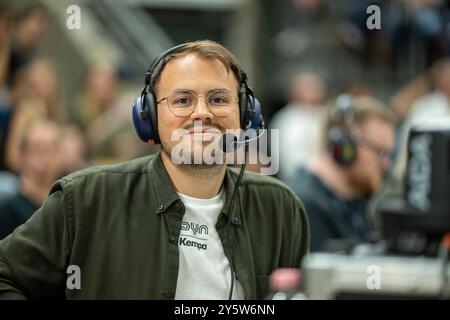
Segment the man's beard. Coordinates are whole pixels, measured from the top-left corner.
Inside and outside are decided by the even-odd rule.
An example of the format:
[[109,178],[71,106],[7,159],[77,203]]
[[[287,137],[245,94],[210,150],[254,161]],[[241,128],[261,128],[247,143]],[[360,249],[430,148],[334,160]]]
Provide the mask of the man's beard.
[[[189,167],[191,169],[198,170],[211,169],[223,165],[216,162],[210,163],[205,162],[203,156],[200,157],[202,161],[201,163],[186,163],[176,164],[179,166]],[[165,153],[168,157],[172,159],[171,157],[173,148],[168,147],[162,140],[161,143],[161,151]],[[204,148],[210,143],[214,143],[212,142],[204,142],[201,148],[201,152],[203,152]],[[192,150],[191,149],[190,159],[194,159],[195,155],[194,152],[196,151]],[[210,156],[215,157],[216,155],[213,148],[213,150],[212,155]]]
[[381,181],[379,181],[375,177],[369,176],[361,176],[357,175],[359,176],[350,176],[349,182],[356,188],[362,197],[368,198],[372,196],[373,194],[377,192],[381,185]]

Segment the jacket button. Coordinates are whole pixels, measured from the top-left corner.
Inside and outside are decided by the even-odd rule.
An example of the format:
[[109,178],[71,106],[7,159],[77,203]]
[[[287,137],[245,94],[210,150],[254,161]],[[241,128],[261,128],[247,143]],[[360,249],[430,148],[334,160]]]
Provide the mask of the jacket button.
[[175,237],[171,237],[173,238],[170,238],[169,242],[173,245],[176,245],[177,243],[177,239]]
[[163,210],[164,208],[164,207],[161,203],[158,207],[158,210]]
[[239,218],[237,217],[235,217],[231,220],[235,223],[238,223],[239,222]]
[[172,299],[173,298],[173,294],[170,292],[165,292],[164,295],[165,298],[168,299]]

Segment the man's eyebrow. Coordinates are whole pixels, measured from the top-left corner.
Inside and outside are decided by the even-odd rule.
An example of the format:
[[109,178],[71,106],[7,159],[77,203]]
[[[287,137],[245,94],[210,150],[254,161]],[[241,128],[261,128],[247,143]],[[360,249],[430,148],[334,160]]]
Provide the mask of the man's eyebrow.
[[186,89],[176,89],[170,92],[183,93],[196,93],[192,90]]
[[207,94],[214,93],[212,92],[221,93],[231,93],[232,91],[226,88],[214,88],[216,89],[212,89],[207,92]]
[[[207,91],[206,94],[209,94],[213,92],[230,92],[232,91],[226,88],[215,88]],[[182,93],[191,93],[197,94],[197,92],[193,90],[181,88],[182,89],[176,89],[171,92]]]

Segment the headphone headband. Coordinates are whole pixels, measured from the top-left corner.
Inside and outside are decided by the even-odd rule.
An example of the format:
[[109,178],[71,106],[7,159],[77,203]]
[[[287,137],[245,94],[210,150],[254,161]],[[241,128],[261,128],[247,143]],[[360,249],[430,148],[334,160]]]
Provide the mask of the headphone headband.
[[154,70],[164,58],[173,53],[175,53],[182,49],[184,47],[188,45],[188,43],[184,43],[171,48],[167,50],[162,53],[156,58],[153,61],[147,70],[145,77],[145,85],[147,86],[150,84],[152,75],[154,71]]
[[332,122],[328,132],[328,149],[332,157],[336,163],[342,166],[348,166],[353,162],[356,157],[357,146],[351,131],[354,120],[353,99],[350,95],[344,94],[346,95],[340,95],[336,100],[336,108],[335,112],[332,116]]

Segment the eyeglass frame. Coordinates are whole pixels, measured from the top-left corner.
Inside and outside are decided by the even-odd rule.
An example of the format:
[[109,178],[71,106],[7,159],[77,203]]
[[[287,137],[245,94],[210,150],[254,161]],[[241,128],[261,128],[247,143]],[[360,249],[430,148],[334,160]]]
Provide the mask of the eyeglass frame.
[[[195,91],[180,89],[182,90],[174,90],[168,94],[169,95],[165,97],[160,99],[161,100],[156,101],[156,105],[157,105],[163,101],[166,100],[167,105],[172,114],[178,117],[187,117],[193,114],[198,106],[198,102],[200,101],[200,97],[207,98],[212,94],[214,93],[221,92],[226,92],[231,94],[229,95],[232,95],[231,91],[226,89],[218,89],[211,91],[206,95],[199,95],[194,92]],[[171,107],[170,108],[169,98],[171,95],[176,93],[177,92],[183,92],[191,94],[196,97],[196,103],[193,103],[194,107],[190,113],[186,115],[179,115],[175,114]],[[206,98],[205,102],[212,114],[213,113],[216,117],[217,115],[211,110],[211,106],[207,99]],[[231,103],[230,101],[230,106],[231,106],[236,103],[239,98],[237,97],[239,96],[232,96],[233,100],[235,100]],[[221,116],[226,116],[232,113],[232,109],[229,110],[231,111],[227,114]]]
[[386,148],[379,146],[376,144],[370,141],[367,138],[363,137],[357,137],[356,141],[358,145],[366,146],[367,147],[376,154],[379,159],[383,160],[387,160],[391,162],[394,152],[394,150],[389,150]]

